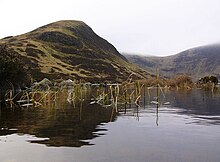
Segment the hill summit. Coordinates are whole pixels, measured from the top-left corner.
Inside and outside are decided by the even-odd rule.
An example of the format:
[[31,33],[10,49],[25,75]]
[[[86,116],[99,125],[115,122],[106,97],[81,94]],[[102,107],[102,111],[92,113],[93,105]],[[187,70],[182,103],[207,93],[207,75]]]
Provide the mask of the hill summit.
[[114,46],[104,39],[99,36],[87,25],[81,21],[66,20],[52,23],[41,27],[25,34],[7,37],[0,40],[0,46],[5,46],[20,56],[29,70],[31,75],[34,80],[39,80],[46,77],[50,79],[68,79],[66,78],[75,79],[81,79],[87,81],[124,81],[132,73],[139,78],[145,77],[149,74],[143,70],[129,63],[127,59],[118,52]]

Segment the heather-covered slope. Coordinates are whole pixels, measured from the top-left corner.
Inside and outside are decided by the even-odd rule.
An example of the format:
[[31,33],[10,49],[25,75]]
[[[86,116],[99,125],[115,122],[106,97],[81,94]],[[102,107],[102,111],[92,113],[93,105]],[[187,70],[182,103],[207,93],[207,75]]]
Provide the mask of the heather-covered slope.
[[119,53],[116,48],[104,39],[100,37],[86,24],[80,21],[65,20],[67,21],[60,21],[46,25],[28,33],[17,36],[4,38],[0,40],[0,46],[5,46],[12,51],[20,55],[25,63],[31,75],[34,80],[39,80],[45,77],[52,79],[64,79],[68,78],[73,79],[81,79],[87,81],[123,81],[133,72],[137,78],[147,77],[148,73],[141,69],[129,63],[126,58]]

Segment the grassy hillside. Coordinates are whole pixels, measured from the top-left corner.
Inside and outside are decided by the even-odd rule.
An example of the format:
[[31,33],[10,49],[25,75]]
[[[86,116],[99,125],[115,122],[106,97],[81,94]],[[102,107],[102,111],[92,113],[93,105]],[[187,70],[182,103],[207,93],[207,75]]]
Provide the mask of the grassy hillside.
[[186,74],[192,77],[193,80],[197,80],[202,77],[209,75],[214,75],[220,78],[220,44],[216,44],[214,45],[204,46],[191,49],[182,52],[176,55],[165,57],[149,57],[133,55],[125,55],[128,60],[132,62],[149,71],[154,72],[156,71],[156,67],[160,69],[160,72],[163,76],[172,77],[178,74]]
[[65,20],[67,21],[60,21],[46,25],[28,33],[16,36],[4,38],[0,40],[0,46],[6,46],[7,48],[20,56],[25,64],[27,66],[31,76],[35,80],[40,80],[45,77],[52,79],[81,79],[87,81],[123,81],[133,72],[137,78],[147,77],[149,75],[145,71],[129,63],[126,58],[119,53],[116,48],[104,39],[100,37],[86,24],[80,21]]

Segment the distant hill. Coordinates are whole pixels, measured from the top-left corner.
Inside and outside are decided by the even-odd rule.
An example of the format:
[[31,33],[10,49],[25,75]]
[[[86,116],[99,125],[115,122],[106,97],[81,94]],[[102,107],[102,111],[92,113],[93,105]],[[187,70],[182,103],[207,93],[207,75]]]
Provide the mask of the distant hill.
[[19,55],[28,67],[32,77],[35,80],[40,80],[46,77],[50,79],[61,79],[59,78],[68,79],[66,78],[75,79],[81,79],[87,81],[124,81],[132,73],[138,78],[146,77],[150,74],[140,68],[129,63],[127,59],[118,52],[114,46],[104,39],[100,37],[87,25],[83,22],[79,21],[66,20],[56,22],[46,25],[28,33],[16,36],[4,38],[0,40],[0,46],[5,46]]
[[160,74],[167,77],[171,77],[178,74],[186,74],[191,76],[193,80],[198,80],[198,79],[207,75],[214,75],[220,78],[220,44],[216,44],[214,45],[204,46],[190,49],[182,52],[178,54],[172,56],[162,57],[145,56],[131,55],[125,55],[128,60],[151,72],[155,73],[157,68],[159,68],[160,72]]

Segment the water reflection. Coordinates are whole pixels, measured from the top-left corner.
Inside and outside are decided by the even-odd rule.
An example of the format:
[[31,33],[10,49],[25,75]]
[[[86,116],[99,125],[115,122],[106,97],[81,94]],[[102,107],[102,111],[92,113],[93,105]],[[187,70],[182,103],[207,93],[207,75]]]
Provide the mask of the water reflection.
[[186,115],[193,119],[192,123],[204,125],[211,125],[209,124],[220,125],[220,111],[219,107],[220,103],[220,92],[213,93],[210,91],[205,91],[200,89],[196,89],[188,91],[165,91],[164,96],[160,96],[159,99],[160,103],[154,100],[157,99],[157,93],[156,89],[151,91],[150,95],[143,98],[142,106],[137,108],[135,105],[127,106],[124,111],[122,106],[120,111],[125,113],[120,115],[129,116],[134,116],[139,118],[141,113],[151,113],[155,114],[155,122],[158,127],[159,123],[159,116],[164,113],[171,114],[169,113],[175,114]]
[[116,119],[116,115],[111,108],[103,108],[97,104],[91,105],[85,102],[81,108],[78,104],[75,109],[72,104],[64,103],[57,105],[50,105],[50,107],[44,108],[33,108],[19,109],[17,108],[13,110],[11,109],[2,109],[0,115],[0,135],[3,136],[16,133],[21,134],[27,134],[34,135],[37,137],[42,138],[45,140],[40,139],[30,140],[30,142],[44,144],[48,146],[58,146],[80,147],[84,145],[93,145],[88,141],[86,141],[102,135],[107,130],[99,128],[99,125],[103,124]]
[[220,103],[220,92],[217,92],[213,93],[210,91],[206,91],[200,89],[194,90],[193,90],[189,92],[178,92],[171,94],[170,92],[170,96],[172,97],[176,96],[172,103],[172,107],[176,107],[181,109],[181,111],[177,113],[181,114],[185,115],[185,114],[190,116],[194,119],[197,124],[207,125],[211,124],[218,125],[220,124],[220,111],[219,107]]

